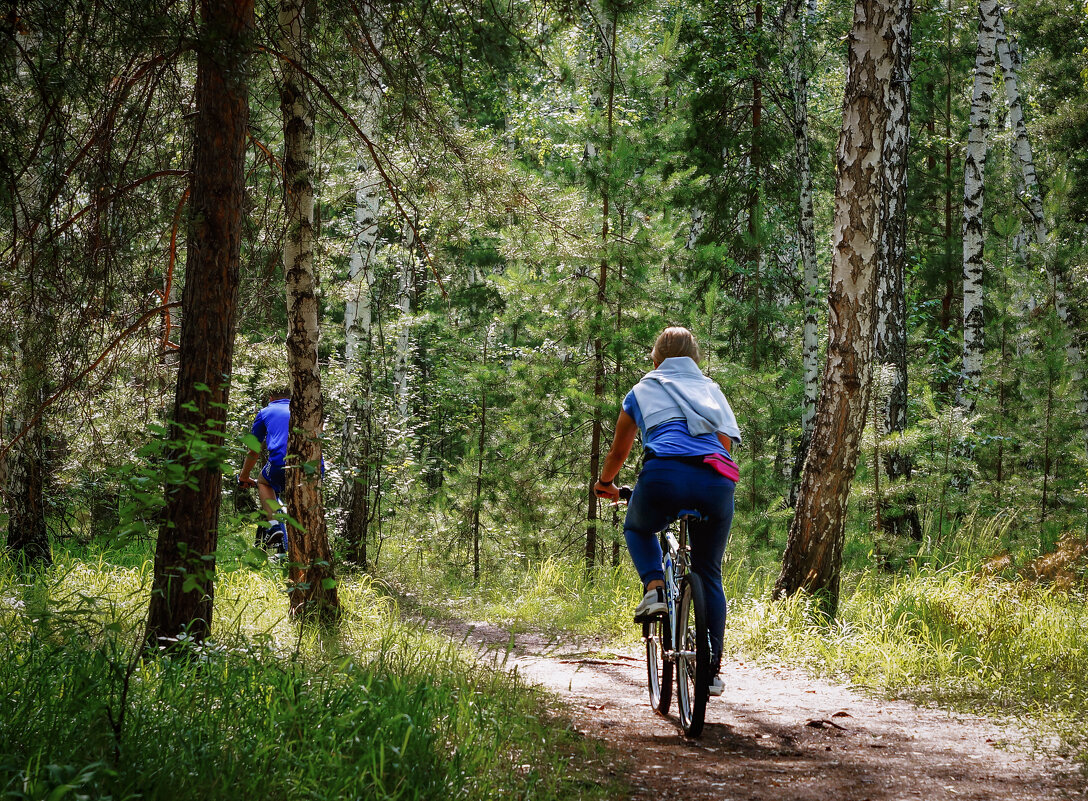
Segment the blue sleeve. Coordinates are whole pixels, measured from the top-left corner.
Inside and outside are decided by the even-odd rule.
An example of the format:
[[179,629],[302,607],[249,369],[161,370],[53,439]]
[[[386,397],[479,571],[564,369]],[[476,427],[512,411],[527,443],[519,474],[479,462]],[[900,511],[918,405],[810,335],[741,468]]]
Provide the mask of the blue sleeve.
[[252,427],[251,434],[264,444],[267,433],[266,424],[263,417],[263,410],[257,414]]
[[622,406],[622,410],[630,416],[635,422],[639,429],[640,433],[644,436],[645,432],[643,417],[633,390],[631,390],[625,397]]

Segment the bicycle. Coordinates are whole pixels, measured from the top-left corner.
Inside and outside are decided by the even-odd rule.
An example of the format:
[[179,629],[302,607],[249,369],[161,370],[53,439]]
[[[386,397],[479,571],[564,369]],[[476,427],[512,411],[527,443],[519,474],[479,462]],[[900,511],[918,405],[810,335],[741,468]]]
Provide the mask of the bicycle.
[[[706,621],[705,600],[701,579],[690,570],[690,546],[688,542],[688,523],[703,519],[697,510],[682,510],[678,513],[676,534],[669,526],[660,533],[663,557],[662,566],[665,578],[667,612],[656,619],[643,623],[643,639],[646,647],[648,687],[651,706],[660,714],[667,715],[671,705],[673,676],[675,672],[677,687],[677,701],[681,727],[686,737],[699,737],[703,729],[710,682],[710,639]],[[628,501],[633,491],[628,487],[621,487],[620,498]]]

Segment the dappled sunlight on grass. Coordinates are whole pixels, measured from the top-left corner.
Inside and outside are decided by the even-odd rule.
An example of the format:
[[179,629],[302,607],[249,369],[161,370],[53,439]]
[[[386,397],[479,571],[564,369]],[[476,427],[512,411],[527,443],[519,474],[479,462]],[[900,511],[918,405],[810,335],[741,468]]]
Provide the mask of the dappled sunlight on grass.
[[820,621],[811,600],[800,596],[780,602],[770,601],[770,583],[734,600],[726,636],[728,649],[747,658],[766,659],[802,666],[898,696],[998,714],[1036,715],[1048,730],[1060,729],[1067,744],[1083,752],[1088,741],[1088,727],[1080,711],[1088,708],[1088,677],[1082,667],[1088,663],[1088,606],[1082,596],[1023,581],[1011,580],[951,565],[941,568],[925,568],[893,576],[862,573],[846,577],[839,615],[835,622]]
[[614,790],[579,766],[597,747],[580,739],[549,711],[549,700],[511,675],[481,665],[448,640],[400,620],[395,602],[365,575],[348,575],[339,586],[343,615],[335,626],[302,625],[288,619],[283,568],[263,561],[250,566],[229,563],[217,576],[214,637],[206,643],[184,645],[170,658],[139,658],[150,583],[150,563],[61,553],[53,569],[27,574],[0,560],[0,622],[7,636],[0,642],[0,695],[6,702],[0,721],[0,787],[22,786],[30,797],[56,797],[64,791],[89,797],[196,798],[523,798],[608,797]]

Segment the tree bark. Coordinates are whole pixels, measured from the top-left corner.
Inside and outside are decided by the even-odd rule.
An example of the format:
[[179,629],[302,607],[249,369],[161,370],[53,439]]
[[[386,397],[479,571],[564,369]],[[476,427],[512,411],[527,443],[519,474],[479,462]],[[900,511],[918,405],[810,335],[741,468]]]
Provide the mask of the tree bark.
[[408,424],[410,409],[410,383],[409,374],[412,361],[412,289],[415,279],[416,257],[416,231],[415,224],[406,224],[406,231],[404,239],[404,258],[398,278],[397,306],[399,311],[395,356],[394,377],[399,431],[402,438],[406,439],[408,435]]
[[820,305],[819,280],[814,229],[814,213],[807,100],[807,23],[813,11],[806,6],[804,18],[799,16],[803,0],[795,0],[787,6],[786,26],[791,35],[793,51],[789,67],[789,78],[791,87],[795,160],[798,182],[798,243],[802,266],[804,289],[804,318],[802,340],[802,371],[804,391],[801,421],[801,439],[792,472],[789,501],[791,506],[795,504],[802,467],[809,445],[815,416],[819,374],[818,355],[818,317]]
[[[610,237],[610,192],[609,187],[613,142],[613,122],[616,74],[615,46],[616,42],[616,19],[605,15],[599,2],[593,3],[595,25],[599,35],[596,46],[594,67],[608,88],[607,104],[598,92],[601,80],[595,81],[596,88],[590,101],[594,108],[605,106],[606,116],[605,147],[605,174],[600,177],[601,195],[601,258],[598,272],[596,306],[594,313],[596,334],[593,341],[594,371],[594,402],[590,449],[590,486],[588,495],[585,561],[587,571],[596,563],[598,503],[592,491],[592,485],[599,475],[603,426],[603,410],[606,372],[605,367],[603,335],[609,273],[608,249]],[[586,159],[592,161],[598,159],[598,152],[592,136],[587,138]]]
[[[0,474],[6,474],[6,491],[3,500],[8,512],[7,545],[13,555],[31,564],[48,564],[52,561],[45,512],[44,489],[47,473],[43,435],[43,421],[39,418],[12,447],[0,463]],[[20,270],[19,258],[14,259],[11,269],[20,290],[24,293],[19,330],[13,333],[15,362],[18,366],[19,376],[10,423],[10,434],[18,437],[38,413],[46,396],[50,353],[53,349],[50,339],[51,326],[44,320],[43,285],[38,278],[34,243],[29,241],[22,248],[30,254],[21,261],[30,265],[25,273]],[[12,241],[32,240],[34,230],[43,213],[44,194],[37,164],[30,164],[17,180],[11,209],[14,225]],[[35,31],[16,25],[16,89],[35,91],[32,63],[38,44],[38,35]]]
[[[377,245],[380,177],[367,151],[360,156],[355,191],[355,234],[349,259],[348,300],[345,309],[345,360],[348,374],[362,374],[344,426],[343,439],[343,459],[350,479],[345,483],[343,506],[347,510],[344,535],[351,559],[366,569],[372,486],[371,454],[373,449],[372,365],[373,289],[375,277],[372,259]],[[381,94],[377,76],[363,74],[359,82],[362,105],[359,117],[360,128],[369,141],[376,142]],[[368,37],[374,48],[380,51],[383,39],[380,13],[376,3],[365,1],[363,11]]]
[[319,310],[316,294],[317,280],[313,263],[313,226],[314,204],[312,176],[313,131],[313,111],[301,72],[294,65],[304,63],[308,53],[304,0],[280,0],[278,18],[280,48],[286,58],[280,89],[280,102],[284,128],[285,151],[283,163],[287,228],[284,249],[287,302],[287,352],[292,391],[290,405],[291,429],[288,441],[285,495],[286,505],[298,526],[289,524],[290,602],[292,614],[328,619],[338,614],[339,605],[321,493],[323,401],[318,360]]
[[[1002,70],[1015,142],[1014,148],[1020,164],[1023,184],[1023,199],[1032,219],[1031,235],[1040,246],[1046,246],[1048,237],[1041,192],[1034,164],[1032,149],[1025,122],[1018,78],[1019,60],[1014,41],[1006,33],[1000,6],[997,12],[996,52]],[[1044,260],[1048,282],[1056,313],[1069,332],[1069,338],[1066,348],[1066,358],[1071,370],[1074,387],[1078,394],[1078,413],[1084,445],[1088,450],[1088,388],[1084,381],[1079,327],[1071,317],[1065,293],[1065,278],[1057,268],[1055,260],[1044,253]]]
[[[906,201],[909,133],[912,1],[905,0],[900,7],[902,18],[895,21],[897,62],[888,97],[889,114],[883,152],[885,190],[880,258],[877,273],[877,316],[875,334],[876,363],[893,367],[885,405],[878,417],[883,434],[899,434],[906,430],[908,395],[906,307],[905,277],[907,220]],[[900,535],[906,527],[911,538],[920,539],[922,532],[912,494],[905,498],[903,513],[894,513],[878,507],[883,503],[878,492],[877,525]],[[909,478],[912,466],[909,454],[893,449],[883,455],[883,464],[890,483]]]
[[989,121],[992,103],[998,11],[997,0],[980,0],[978,36],[967,148],[965,158],[963,214],[963,345],[962,370],[957,404],[968,413],[974,410],[982,371],[984,344],[983,309],[983,224],[984,178],[988,144]]
[[888,94],[897,61],[899,36],[895,26],[902,23],[901,0],[856,0],[849,44],[843,122],[838,144],[827,356],[811,445],[806,460],[802,483],[775,592],[780,597],[802,589],[820,595],[826,612],[834,615],[838,602],[847,498],[858,459],[869,397],[874,320],[875,276],[880,245],[884,186],[882,156],[888,117]]
[[165,521],[159,533],[145,643],[151,648],[185,633],[200,642],[211,632],[221,482],[220,455],[200,456],[203,450],[190,447],[197,439],[222,446],[235,332],[248,115],[245,63],[254,21],[253,0],[201,0],[202,27],[198,43],[193,169],[191,175],[187,253],[179,363],[172,428],[173,450],[168,459],[184,468],[189,480],[166,486]]
[[[8,511],[7,547],[16,558],[33,565],[50,565],[52,558],[45,513],[44,488],[47,473],[42,423],[40,419],[14,444],[6,458],[7,488],[5,503]],[[16,357],[20,366],[12,429],[17,436],[38,413],[45,400],[48,379],[49,327],[34,287],[31,288]]]
[[761,285],[765,256],[762,239],[762,109],[763,61],[758,40],[762,33],[762,21],[763,6],[761,0],[755,0],[755,35],[757,39],[756,55],[752,77],[752,128],[749,152],[749,164],[750,174],[748,200],[748,234],[752,250],[751,261],[753,271],[751,289],[751,309],[749,323],[751,343],[750,365],[753,371],[760,368],[760,345]]

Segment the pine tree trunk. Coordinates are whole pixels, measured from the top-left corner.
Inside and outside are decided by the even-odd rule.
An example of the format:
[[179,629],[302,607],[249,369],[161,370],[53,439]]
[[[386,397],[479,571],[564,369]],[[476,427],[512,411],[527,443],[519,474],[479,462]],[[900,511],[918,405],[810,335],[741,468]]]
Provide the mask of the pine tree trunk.
[[[598,525],[598,503],[592,491],[592,485],[599,475],[603,426],[603,410],[606,372],[604,359],[603,318],[607,304],[607,290],[609,274],[608,248],[610,237],[609,227],[610,201],[608,175],[601,176],[601,258],[598,274],[595,316],[597,333],[593,342],[594,378],[594,402],[590,449],[590,490],[588,494],[585,560],[587,570],[593,567],[596,561]],[[590,103],[595,109],[602,108],[606,111],[605,154],[606,163],[604,169],[608,171],[612,159],[616,64],[615,57],[616,19],[605,15],[599,2],[594,0],[593,6],[595,27],[599,37],[595,47],[594,72],[598,73]],[[587,141],[585,155],[588,162],[596,161],[600,155],[591,135]],[[599,90],[603,84],[607,89],[607,103]]]
[[283,162],[287,229],[284,248],[287,302],[287,352],[292,394],[290,404],[291,430],[288,441],[285,495],[287,509],[299,525],[289,526],[290,604],[292,614],[328,618],[336,616],[339,606],[326,527],[321,489],[323,401],[318,361],[319,311],[316,294],[317,280],[313,263],[313,229],[314,201],[312,177],[313,132],[313,112],[302,75],[294,65],[305,63],[307,55],[307,32],[304,0],[280,0],[278,19],[280,49],[291,63],[284,63],[280,99],[284,128],[285,153]]
[[[201,0],[202,29],[198,43],[193,169],[191,173],[186,272],[172,435],[176,441],[186,437],[185,431],[197,431],[214,444],[222,445],[235,333],[248,112],[245,61],[254,22],[253,1]],[[188,472],[189,481],[166,487],[165,521],[159,532],[145,642],[150,649],[185,632],[199,642],[211,632],[221,479],[218,459],[202,460],[181,443],[168,458]]]
[[411,293],[415,270],[416,233],[414,225],[406,225],[405,244],[405,256],[398,279],[397,304],[399,311],[395,357],[394,377],[399,428],[403,437],[407,436],[410,407],[410,393],[409,370],[412,361],[411,312]]
[[52,560],[45,513],[44,488],[47,470],[41,420],[32,422],[44,403],[47,385],[48,339],[49,326],[37,297],[31,297],[24,318],[16,356],[20,364],[12,431],[17,436],[27,429],[6,455],[7,487],[5,502],[8,514],[7,533],[7,547],[15,557],[29,564],[48,565]]
[[[752,80],[752,128],[749,155],[750,175],[748,201],[748,235],[753,249],[751,263],[753,271],[750,295],[751,307],[749,323],[751,345],[750,364],[753,371],[760,368],[760,339],[761,285],[765,254],[762,245],[761,216],[762,194],[762,108],[763,68],[761,50],[757,48]],[[761,0],[755,0],[755,34],[758,39],[762,33],[762,14],[763,8]]]
[[792,471],[789,502],[792,507],[795,503],[803,464],[810,440],[815,415],[819,373],[818,356],[818,316],[820,307],[819,278],[816,255],[812,177],[809,147],[806,40],[807,23],[812,14],[807,9],[805,19],[799,19],[801,0],[789,3],[786,24],[793,41],[793,51],[789,69],[792,100],[795,166],[798,180],[798,242],[803,271],[804,293],[804,319],[802,341],[802,368],[804,396],[801,420],[801,440]]
[[873,337],[876,269],[880,244],[884,185],[881,160],[888,117],[888,93],[895,74],[899,36],[895,26],[902,25],[901,3],[894,0],[856,0],[849,46],[842,132],[838,143],[832,263],[829,299],[829,335],[826,361],[811,445],[806,460],[802,483],[775,592],[778,597],[803,589],[820,595],[828,614],[837,610],[847,499],[858,459],[869,394]]
[[[24,292],[19,329],[15,334],[15,361],[20,372],[10,422],[10,434],[21,438],[10,445],[6,456],[0,456],[0,475],[6,474],[7,546],[16,557],[32,564],[48,564],[52,561],[45,514],[44,489],[47,473],[41,419],[33,423],[46,397],[50,353],[53,349],[50,339],[51,328],[44,318],[42,283],[36,275],[33,235],[44,214],[45,197],[37,164],[29,164],[18,181],[11,209],[14,226],[12,242],[22,242],[23,262],[30,265],[27,272],[22,272],[18,254],[10,270],[16,284]],[[16,90],[35,91],[32,64],[38,45],[38,33],[16,24]]]
[[983,305],[983,221],[984,179],[993,89],[997,24],[997,0],[980,0],[978,36],[967,148],[965,158],[963,214],[963,363],[957,404],[967,412],[974,410],[982,371],[984,344]]

